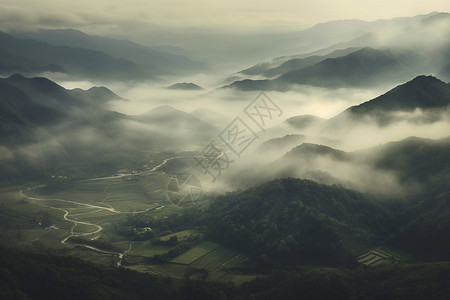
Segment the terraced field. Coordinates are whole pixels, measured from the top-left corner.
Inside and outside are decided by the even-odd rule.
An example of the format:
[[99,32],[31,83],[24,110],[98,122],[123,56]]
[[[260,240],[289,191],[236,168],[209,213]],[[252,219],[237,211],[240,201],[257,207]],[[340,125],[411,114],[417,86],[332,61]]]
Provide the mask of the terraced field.
[[175,258],[169,261],[172,263],[181,264],[183,264],[190,265],[190,264],[204,256],[210,252],[220,247],[221,246],[213,242],[205,241],[194,247],[186,252]]
[[[225,248],[216,243],[209,241],[205,241],[171,260],[167,263],[158,265],[147,265],[139,264],[139,260],[135,260],[138,264],[126,267],[131,269],[162,276],[167,276],[177,278],[184,278],[187,272],[191,268],[206,270],[208,273],[208,280],[231,281],[240,284],[255,278],[253,275],[242,275],[230,273],[227,269],[236,266],[245,262],[248,258],[239,253]],[[133,242],[132,250],[127,253],[130,255],[136,255],[149,256],[162,253],[169,250],[169,246],[152,245],[149,241],[145,242],[141,242],[134,244]],[[187,233],[196,233],[196,231],[189,230],[175,233],[164,237],[168,239],[171,236],[186,236]]]
[[375,266],[383,264],[394,264],[407,261],[411,259],[411,257],[402,252],[386,247],[378,247],[374,249],[367,252],[363,254],[358,257],[358,262],[365,265],[370,266]]

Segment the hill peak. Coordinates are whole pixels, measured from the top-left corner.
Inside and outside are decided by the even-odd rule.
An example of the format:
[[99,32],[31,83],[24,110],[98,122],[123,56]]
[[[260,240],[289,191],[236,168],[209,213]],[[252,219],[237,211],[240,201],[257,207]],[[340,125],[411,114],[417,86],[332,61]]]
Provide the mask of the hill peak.
[[348,155],[346,152],[329,147],[328,146],[311,143],[302,143],[301,145],[297,146],[287,153],[285,154],[284,158],[296,158],[300,156],[308,156],[312,155],[317,156],[325,156],[327,155],[339,160],[343,160],[348,159]]
[[203,90],[203,88],[193,83],[189,82],[184,82],[180,83],[176,83],[172,85],[167,87],[167,89],[182,90]]
[[400,110],[411,111],[418,108],[423,109],[444,107],[450,104],[450,85],[449,85],[433,76],[419,75],[412,80],[396,87],[384,94],[360,105],[349,108],[350,113],[369,113],[374,110],[385,111],[395,111]]
[[433,83],[442,84],[446,84],[443,81],[431,75],[419,75],[410,81],[402,85],[420,84],[428,84]]
[[14,74],[6,79],[6,83],[19,84],[22,86],[29,86],[41,92],[50,92],[58,90],[65,90],[61,86],[47,78],[43,77],[26,77],[20,74]]
[[7,78],[9,80],[22,80],[26,78],[27,77],[25,77],[21,74],[15,73],[17,74],[14,74]]

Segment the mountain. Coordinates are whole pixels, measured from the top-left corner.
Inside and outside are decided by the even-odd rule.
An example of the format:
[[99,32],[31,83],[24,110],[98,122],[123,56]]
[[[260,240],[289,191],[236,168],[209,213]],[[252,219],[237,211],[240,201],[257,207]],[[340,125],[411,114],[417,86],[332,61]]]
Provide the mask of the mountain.
[[258,145],[257,151],[260,152],[267,152],[277,150],[281,150],[281,151],[290,149],[296,145],[300,144],[302,142],[307,138],[305,135],[297,134],[290,134],[292,135],[288,135],[278,138],[274,138],[264,142],[259,146]]
[[4,79],[0,79],[1,82],[5,83],[18,88],[35,101],[40,104],[61,111],[67,112],[72,109],[77,107],[81,107],[85,105],[85,103],[74,97],[70,93],[70,92],[49,79],[41,77],[29,78],[23,76],[19,74],[16,74]]
[[[32,180],[41,179],[54,172],[68,173],[73,168],[75,176],[81,175],[85,170],[89,169],[96,174],[100,174],[104,172],[111,174],[118,165],[129,163],[136,160],[136,152],[137,146],[127,143],[130,139],[123,129],[124,122],[131,118],[122,114],[104,109],[102,101],[107,99],[106,95],[117,96],[106,88],[94,88],[87,91],[79,90],[68,90],[45,78],[27,78],[21,75],[14,75],[8,78],[0,79],[0,146],[8,155],[0,158],[0,178],[5,182],[28,179]],[[99,100],[99,95],[104,97]],[[145,144],[148,148],[149,141]]]
[[405,251],[408,251],[421,259],[428,261],[446,261],[450,260],[450,243],[447,238],[450,233],[450,194],[448,190],[439,195],[430,197],[417,205],[406,212],[405,215],[410,216],[410,221],[403,226],[401,230],[393,235],[388,242],[389,244]]
[[[324,183],[359,188],[361,183],[374,187],[375,195],[380,195],[380,190],[388,190],[393,188],[404,193],[393,197],[388,195],[374,197],[382,200],[395,214],[396,229],[391,231],[391,237],[385,236],[386,242],[416,256],[418,258],[432,261],[449,259],[450,245],[446,238],[450,232],[449,210],[450,184],[450,137],[435,140],[411,137],[403,140],[353,152],[345,152],[321,145],[303,143],[293,149],[277,161],[264,165],[253,165],[232,175],[234,180],[248,186],[258,185],[250,191],[241,195],[239,193],[217,200],[224,203],[218,205],[214,212],[218,218],[217,222],[221,229],[220,234],[226,239],[241,237],[242,241],[233,240],[238,245],[254,241],[255,237],[245,237],[242,232],[237,235],[241,228],[256,228],[257,223],[250,221],[260,212],[263,201],[276,201],[287,210],[289,206],[284,199],[289,190],[286,186],[272,183],[278,191],[274,193],[267,185],[265,189],[261,189],[260,183],[273,178],[299,177],[304,178],[313,178]],[[251,201],[247,199],[255,199],[248,205],[258,209],[246,216],[245,204],[237,203]],[[263,219],[275,222],[280,229],[283,218],[275,221],[269,212]],[[221,217],[221,212],[234,211],[232,216]],[[261,245],[250,244],[249,249],[263,249]],[[320,192],[307,189],[314,196],[319,197]],[[306,195],[294,197],[294,199],[306,199]],[[277,208],[268,204],[268,212]],[[237,229],[224,232],[226,226]],[[346,174],[350,174],[351,182],[346,181]],[[281,230],[274,236],[283,237]],[[397,186],[391,187],[391,182],[397,182]],[[291,220],[291,217],[285,216],[286,220]]]
[[20,73],[26,75],[34,75],[46,72],[60,73],[64,73],[64,71],[61,67],[57,65],[51,64],[46,65],[40,64],[26,57],[15,55],[4,50],[0,47],[0,75],[7,76],[16,73]]
[[127,40],[121,40],[93,35],[89,35],[73,29],[61,29],[49,30],[41,29],[33,32],[20,32],[13,35],[19,38],[31,39],[39,41],[43,41],[52,45],[88,49],[103,52],[117,59],[123,58],[140,66],[153,67],[164,73],[176,75],[194,73],[204,70],[208,67],[205,63],[193,61],[184,55],[180,53],[180,49],[176,50],[177,54],[173,54],[174,50],[167,47],[157,47],[153,48],[144,46]]
[[14,145],[26,143],[36,140],[33,136],[32,131],[37,126],[51,124],[63,118],[64,114],[53,109],[36,103],[18,88],[0,81],[0,145]]
[[[372,167],[375,170],[382,170],[394,173],[401,182],[412,186],[416,184],[435,190],[440,186],[449,186],[444,179],[450,174],[450,160],[446,154],[450,149],[450,137],[434,140],[414,137],[410,137],[399,141],[393,142],[363,150],[351,152],[346,152],[322,145],[304,143],[294,148],[283,156],[278,163],[282,166],[282,161],[288,162],[290,167],[301,166],[313,159],[326,156],[335,161],[356,163],[361,162]],[[328,167],[324,165],[324,171]]]
[[[421,192],[429,190],[437,194],[444,192],[450,188],[447,179],[450,173],[450,159],[448,155],[450,148],[450,137],[434,140],[414,137],[410,137],[397,142],[391,142],[368,150],[354,153],[361,157],[366,157],[368,152],[373,153],[377,153],[377,156],[371,158],[371,164],[377,169],[386,170],[395,173],[401,181],[412,186],[417,183],[427,188]],[[420,192],[418,197],[420,200]]]
[[148,65],[144,68],[124,58],[116,58],[99,51],[63,46],[54,46],[44,42],[32,40],[23,40],[15,38],[13,36],[0,32],[0,51],[13,59],[12,62],[8,60],[3,60],[0,67],[4,71],[9,68],[13,72],[15,70],[22,71],[27,70],[34,71],[38,70],[63,72],[75,78],[109,80],[154,79],[158,76],[166,74],[156,67]]
[[[141,124],[143,136],[137,137],[140,142],[146,137],[151,141],[153,135],[171,140],[171,133],[174,139],[183,137],[179,144],[191,138],[191,142],[209,139],[215,132],[215,127],[204,122],[192,115],[175,109],[169,106],[160,107],[138,116],[128,116],[115,112],[109,111],[104,108],[105,102],[112,100],[124,100],[106,87],[93,87],[87,90],[78,89],[68,90],[45,78],[38,77],[34,78],[27,78],[21,75],[14,75],[8,78],[0,79],[2,100],[0,104],[4,107],[2,111],[2,128],[15,128],[14,121],[19,128],[38,127],[47,130],[61,130],[65,128],[73,130],[90,127],[100,130],[101,134],[105,134],[111,138],[120,136],[123,140],[134,135],[134,133],[115,129],[122,121],[128,125],[137,123]],[[164,146],[164,141],[160,142],[159,148]]]
[[70,94],[74,95],[77,98],[83,99],[83,100],[92,104],[101,105],[109,101],[114,100],[118,100],[127,101],[121,97],[105,87],[93,87],[87,90],[84,90],[77,88],[70,91]]
[[302,157],[302,159],[310,157],[327,156],[334,160],[349,160],[350,156],[346,153],[344,151],[338,150],[332,148],[327,146],[314,144],[310,143],[302,143],[302,144],[294,148],[287,153],[285,155],[282,159],[286,159],[288,160],[294,158]]
[[[443,139],[433,140],[414,138],[409,138],[399,142],[388,143],[375,149],[380,157],[374,162],[377,168],[395,172],[402,182],[416,189],[416,193],[410,200],[411,205],[397,218],[405,225],[389,239],[389,244],[409,252],[424,260],[450,260],[450,244],[446,238],[450,233],[450,201],[450,159],[448,154],[450,150],[450,136]],[[421,189],[417,190],[416,184],[420,183]]]
[[239,72],[235,75],[261,75],[268,78],[276,77],[285,73],[289,71],[296,70],[313,65],[324,60],[328,58],[334,58],[343,56],[349,54],[358,50],[358,48],[348,48],[343,50],[337,50],[329,53],[329,54],[320,56],[318,55],[313,55],[304,57],[304,55],[292,56],[287,56],[276,58],[271,61],[257,64],[249,68]]
[[365,114],[372,113],[377,110],[388,111],[411,111],[418,108],[422,109],[437,108],[441,108],[450,105],[450,85],[432,76],[427,76],[421,75],[406,83],[398,86],[384,94],[372,100],[351,108],[349,110],[355,114]]
[[289,89],[291,84],[300,84],[327,87],[365,87],[374,86],[391,82],[397,82],[411,77],[417,75],[415,70],[422,66],[424,59],[418,54],[411,52],[401,52],[390,50],[380,50],[369,48],[364,48],[343,56],[325,59],[314,64],[289,71],[274,79],[270,80],[249,80],[237,81],[225,87],[233,87],[238,89],[247,91],[254,90],[284,90]]
[[14,75],[8,78],[4,78],[0,79],[0,104],[2,109],[0,111],[0,128],[2,128],[0,136],[0,143],[10,145],[26,143],[35,140],[31,131],[39,127],[45,127],[54,125],[63,120],[68,114],[71,109],[80,108],[84,107],[85,103],[73,97],[63,88],[51,81],[45,78],[26,78],[21,75]]
[[190,83],[185,82],[181,83],[176,83],[172,85],[167,87],[167,89],[178,90],[203,90],[203,88],[193,83]]
[[105,103],[110,100],[124,100],[105,87],[94,87],[87,90],[76,89],[68,90],[43,77],[27,78],[21,75],[15,75],[0,79],[0,148],[3,154],[0,160],[0,179],[4,182],[27,179],[34,180],[46,178],[55,173],[68,173],[77,178],[85,177],[85,174],[108,175],[122,169],[141,169],[148,157],[142,153],[177,149],[189,147],[196,148],[211,139],[217,132],[215,127],[204,122],[188,113],[180,111],[168,106],[157,108],[138,116],[129,116],[105,109]]
[[68,90],[49,80],[41,77],[29,78],[17,74],[6,78],[0,78],[0,104],[2,108],[0,112],[0,127],[2,128],[0,136],[0,143],[7,146],[23,145],[48,139],[53,135],[59,135],[65,128],[73,133],[77,130],[91,126],[102,129],[105,134],[115,126],[111,124],[127,118],[125,115],[105,110],[102,105],[107,101],[121,98],[105,87],[94,87],[88,90],[77,89],[73,90]]
[[[402,118],[392,113],[399,112],[412,112],[417,109],[425,110],[440,109],[450,106],[450,85],[432,76],[425,76],[421,75],[406,83],[398,86],[380,96],[356,106],[353,106],[336,116],[324,122],[323,130],[353,126],[353,122],[366,122],[368,118],[374,120],[380,125],[386,125],[396,121],[400,121]],[[437,121],[436,116],[432,116],[423,121],[432,122]]]
[[284,154],[300,144],[313,143],[329,143],[330,141],[324,138],[319,137],[300,134],[289,134],[284,136],[267,140],[260,144],[257,148],[255,154],[262,155],[262,156],[267,155],[270,157],[278,157]]
[[378,50],[370,48],[364,48],[342,57],[334,58],[330,58],[309,67],[303,69],[288,72],[280,76],[276,81],[282,83],[307,84],[319,86],[333,87],[340,86],[366,86],[375,85],[381,81],[388,82],[397,79],[407,78],[414,74],[412,70],[404,66],[410,66],[410,62],[418,58],[413,54],[408,55],[387,50]]
[[[227,78],[222,84],[245,91],[249,91],[258,89],[283,91],[292,88],[289,84],[305,84],[317,86],[348,87],[368,87],[379,84],[397,83],[419,74],[438,74],[446,79],[448,75],[446,67],[450,62],[449,45],[446,38],[450,33],[450,14],[434,12],[426,15],[420,15],[413,17],[367,22],[359,20],[351,20],[333,21],[316,25],[303,31],[281,35],[276,44],[284,48],[284,53],[298,53],[293,55],[287,55],[268,60],[236,73]],[[275,79],[280,76],[279,80]]]
[[369,22],[355,19],[353,20],[337,20],[318,24],[304,30],[281,35],[274,44],[282,46],[285,53],[310,54],[307,56],[316,55],[323,55],[333,51],[350,47],[361,47],[384,48],[389,47],[403,49],[415,49],[433,47],[439,47],[448,40],[444,38],[449,35],[450,14],[445,12],[434,12],[427,14],[419,15],[411,17],[404,17],[389,19],[380,19]]
[[[449,139],[430,140],[418,138],[408,138],[403,140],[352,152],[346,152],[323,145],[301,142],[301,144],[292,148],[278,159],[268,163],[251,164],[231,172],[227,179],[228,184],[236,189],[257,185],[273,178],[296,177],[313,180],[325,184],[337,184],[349,188],[366,192],[375,195],[382,195],[387,198],[407,196],[411,199],[421,198],[426,190],[445,191],[447,177],[446,173],[450,173],[450,162],[446,154],[450,149]],[[383,185],[384,189],[379,189],[377,185]],[[275,154],[283,149],[281,145]],[[281,142],[286,138],[280,138]]]
[[221,243],[249,254],[260,266],[277,264],[292,265],[299,263],[332,265],[338,263],[351,262],[350,257],[365,248],[379,242],[392,227],[392,217],[389,212],[362,194],[336,186],[326,186],[310,181],[291,178],[273,180],[256,187],[218,197],[208,208],[206,220],[210,237]]

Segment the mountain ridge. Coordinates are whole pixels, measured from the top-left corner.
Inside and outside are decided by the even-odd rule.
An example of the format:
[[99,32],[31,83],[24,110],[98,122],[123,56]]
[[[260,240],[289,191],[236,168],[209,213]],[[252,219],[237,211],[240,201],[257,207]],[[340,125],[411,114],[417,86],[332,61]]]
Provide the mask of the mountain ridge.
[[[18,66],[23,68],[36,67],[41,67],[52,65],[62,70],[67,74],[76,78],[86,78],[107,80],[146,79],[154,79],[163,74],[155,67],[147,67],[144,71],[141,67],[130,61],[122,58],[114,58],[103,52],[79,48],[73,48],[66,46],[54,46],[46,42],[31,40],[23,40],[17,39],[10,35],[0,32],[0,48],[4,52],[13,53],[14,57],[27,59]],[[2,65],[4,67],[9,65]]]
[[49,30],[41,29],[37,31],[17,33],[12,35],[21,38],[31,38],[35,40],[47,42],[56,46],[63,46],[76,47],[98,51],[108,54],[117,59],[124,58],[138,65],[153,66],[161,71],[161,73],[174,74],[194,73],[208,68],[205,63],[193,61],[189,58],[183,55],[170,53],[144,46],[135,42],[123,39],[117,39],[95,35],[90,35],[78,30],[72,29],[57,29]]

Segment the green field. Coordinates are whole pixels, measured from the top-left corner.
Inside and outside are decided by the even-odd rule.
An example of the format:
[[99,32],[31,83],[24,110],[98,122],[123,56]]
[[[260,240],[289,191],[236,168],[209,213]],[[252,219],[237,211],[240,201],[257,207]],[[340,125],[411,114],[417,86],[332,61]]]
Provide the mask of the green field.
[[[94,237],[101,237],[102,241],[116,242],[124,238],[109,230],[116,224],[121,223],[127,219],[131,212],[136,213],[145,212],[164,217],[180,209],[166,203],[165,190],[167,183],[167,175],[155,172],[134,180],[125,180],[121,178],[111,178],[73,182],[69,182],[65,191],[60,190],[52,192],[36,187],[27,189],[19,186],[0,189],[0,205],[6,207],[3,211],[4,216],[0,215],[0,236],[5,244],[21,246],[31,248],[66,249],[74,256],[81,251],[79,256],[94,261],[98,260],[104,263],[112,258],[101,258],[106,254],[68,244],[61,244],[61,240],[69,236],[72,228],[74,233],[81,236],[97,230],[97,225],[104,229]],[[171,247],[137,242],[129,254],[147,257],[167,252]],[[52,226],[48,229],[41,225],[44,217]],[[64,219],[65,210],[69,220],[94,224],[94,225],[75,223]],[[23,188],[26,198],[20,192]],[[126,247],[123,251],[128,250],[129,242]]]
[[175,258],[169,261],[172,263],[183,264],[189,265],[198,259],[199,259],[211,251],[221,246],[213,242],[205,241],[194,247],[190,249],[186,252]]
[[172,248],[172,246],[162,245],[155,245],[150,241],[144,241],[140,242],[133,242],[132,245],[131,250],[126,254],[131,255],[147,257],[151,257],[155,255],[162,254],[168,251]]
[[[63,219],[64,211],[68,211],[68,219],[83,222],[95,224],[103,227],[103,231],[87,238],[100,237],[101,241],[112,242],[122,253],[126,252],[123,262],[123,266],[137,271],[183,279],[189,267],[203,269],[209,272],[208,280],[232,281],[238,283],[251,279],[253,276],[229,274],[227,268],[235,266],[243,262],[246,258],[238,253],[222,247],[210,241],[204,241],[164,264],[158,265],[147,265],[148,258],[166,253],[175,246],[154,244],[150,241],[123,241],[124,238],[109,230],[113,225],[124,221],[130,216],[130,210],[135,213],[141,210],[154,217],[163,217],[180,212],[181,208],[167,203],[165,193],[166,175],[151,174],[136,181],[127,181],[120,179],[111,179],[76,182],[70,191],[42,195],[33,190],[27,192],[37,199],[24,199],[17,190],[11,189],[4,191],[0,190],[0,204],[10,209],[7,214],[10,219],[4,221],[13,229],[3,229],[0,234],[4,242],[11,241],[16,245],[43,251],[57,251],[62,255],[69,255],[97,263],[108,265],[116,265],[118,254],[101,253],[81,246],[60,243],[63,239],[69,236],[72,228],[75,234],[82,236],[99,228],[88,224],[76,224]],[[198,230],[190,229],[161,236],[160,241],[166,241],[175,236],[179,242],[191,236],[203,236]],[[48,228],[40,228],[37,223],[44,215],[48,213],[52,226]],[[106,209],[112,207],[118,211],[114,212]]]
[[237,252],[229,250],[223,247],[218,247],[195,261],[190,265],[197,268],[201,268],[205,269],[209,271],[218,271],[222,269],[232,267],[237,265],[247,258]]
[[[239,253],[225,248],[215,243],[209,241],[205,241],[192,248],[184,253],[164,264],[147,266],[141,265],[129,266],[133,269],[162,276],[168,276],[178,278],[183,278],[190,267],[206,270],[208,273],[208,280],[229,281],[239,284],[254,279],[254,275],[238,275],[227,272],[227,268],[236,266],[244,262],[247,258]],[[171,236],[183,234],[186,234],[186,231],[182,231],[171,235]]]

